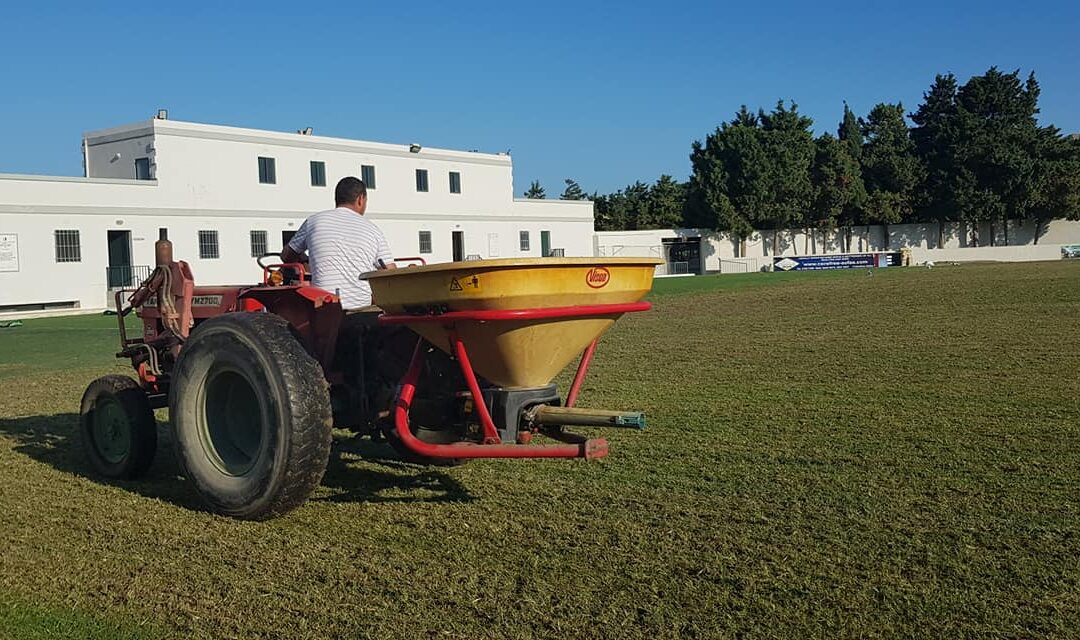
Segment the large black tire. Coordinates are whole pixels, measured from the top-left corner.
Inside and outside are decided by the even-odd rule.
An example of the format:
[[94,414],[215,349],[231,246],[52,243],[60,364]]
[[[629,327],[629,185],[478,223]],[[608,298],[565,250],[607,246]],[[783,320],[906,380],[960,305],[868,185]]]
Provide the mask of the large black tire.
[[157,445],[156,422],[144,391],[134,379],[121,375],[109,375],[94,380],[85,391],[80,404],[80,433],[83,448],[96,472],[111,479],[134,479],[144,475],[153,461]]
[[322,480],[330,454],[332,417],[327,383],[320,365],[304,350],[282,318],[270,313],[228,313],[203,322],[185,343],[173,373],[170,406],[173,440],[181,469],[215,512],[242,519],[261,520],[277,516],[301,505]]

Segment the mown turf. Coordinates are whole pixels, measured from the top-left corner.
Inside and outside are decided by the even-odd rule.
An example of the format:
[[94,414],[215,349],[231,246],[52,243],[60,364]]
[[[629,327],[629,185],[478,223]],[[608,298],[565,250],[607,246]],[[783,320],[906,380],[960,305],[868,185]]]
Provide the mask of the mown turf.
[[[268,523],[243,523],[206,514],[177,472],[167,440],[146,481],[108,484],[90,477],[73,435],[78,399],[90,378],[116,370],[108,318],[41,320],[0,332],[0,597],[48,624],[50,613],[75,609],[82,624],[144,634],[142,623],[173,637],[571,638],[864,637],[1077,637],[1080,603],[1080,262],[812,274],[759,274],[658,281],[652,313],[626,317],[603,339],[582,404],[647,411],[649,431],[610,433],[612,456],[601,462],[479,461],[454,469],[429,469],[396,462],[383,447],[338,440],[325,481],[307,506]],[[24,624],[8,635],[28,635],[34,626]]]

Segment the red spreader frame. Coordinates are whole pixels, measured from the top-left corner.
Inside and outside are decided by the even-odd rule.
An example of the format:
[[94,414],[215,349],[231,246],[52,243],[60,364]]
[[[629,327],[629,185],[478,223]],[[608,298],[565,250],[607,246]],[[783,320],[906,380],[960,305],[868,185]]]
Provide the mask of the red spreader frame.
[[[526,320],[553,320],[571,318],[611,316],[650,310],[652,304],[644,302],[516,310],[488,310],[454,311],[435,315],[383,314],[378,321],[386,325],[407,325],[425,322],[441,324],[444,328],[469,389],[484,435],[482,444],[470,443],[432,444],[416,438],[410,430],[409,410],[415,395],[425,355],[422,338],[418,340],[408,368],[402,380],[394,409],[395,430],[402,443],[417,455],[436,458],[599,458],[607,455],[607,441],[601,438],[593,439],[562,431],[546,433],[551,437],[562,440],[564,444],[546,445],[507,444],[500,441],[497,429],[485,404],[465,346],[456,328],[457,323]],[[566,407],[574,406],[597,345],[594,339],[583,353],[567,398]]]

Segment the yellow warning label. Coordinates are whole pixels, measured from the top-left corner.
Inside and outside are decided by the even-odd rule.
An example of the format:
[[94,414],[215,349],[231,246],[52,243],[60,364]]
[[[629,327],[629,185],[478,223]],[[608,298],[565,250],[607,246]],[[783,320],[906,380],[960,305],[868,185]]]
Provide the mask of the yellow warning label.
[[462,277],[453,277],[450,282],[449,289],[452,292],[478,292],[481,290],[480,283],[478,276],[472,275],[474,276]]

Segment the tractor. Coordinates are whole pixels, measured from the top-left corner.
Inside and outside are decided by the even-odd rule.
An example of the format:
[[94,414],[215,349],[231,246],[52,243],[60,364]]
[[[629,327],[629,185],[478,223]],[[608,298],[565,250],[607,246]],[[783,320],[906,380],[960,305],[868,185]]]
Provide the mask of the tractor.
[[[575,404],[599,338],[623,313],[645,311],[656,260],[631,258],[552,258],[472,261],[427,265],[419,258],[397,259],[402,268],[356,275],[369,281],[378,310],[346,313],[335,294],[312,286],[304,263],[282,263],[276,253],[258,258],[263,282],[254,285],[196,286],[188,263],[174,259],[171,242],[163,235],[155,244],[155,270],[138,288],[115,292],[121,358],[130,360],[136,376],[108,375],[91,382],[80,401],[80,428],[84,449],[95,472],[110,479],[134,479],[146,474],[158,449],[155,410],[167,408],[172,442],[182,472],[214,512],[241,519],[264,520],[299,507],[319,484],[328,464],[334,427],[385,440],[407,460],[421,464],[454,465],[476,458],[598,458],[607,454],[607,441],[565,431],[566,426],[645,428],[643,413],[582,409]],[[551,380],[580,354],[580,361],[565,401]],[[130,335],[124,319],[133,312],[142,322],[141,335]],[[531,442],[542,435],[552,443]]]

